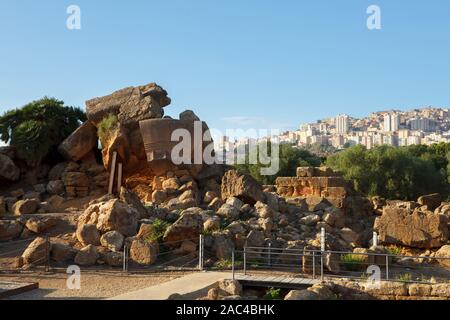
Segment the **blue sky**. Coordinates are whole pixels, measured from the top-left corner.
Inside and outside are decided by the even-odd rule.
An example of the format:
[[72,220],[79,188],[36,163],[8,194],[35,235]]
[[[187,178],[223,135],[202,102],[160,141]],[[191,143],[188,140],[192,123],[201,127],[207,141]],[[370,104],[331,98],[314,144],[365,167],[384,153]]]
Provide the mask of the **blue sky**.
[[[172,105],[166,108],[166,114],[176,116],[186,108],[192,109],[214,129],[271,127],[283,129],[296,128],[301,123],[342,113],[360,117],[374,111],[394,108],[405,109],[429,105],[450,107],[450,2],[446,0],[422,1],[337,0],[322,1],[282,0],[208,1],[204,0],[124,1],[0,0],[0,112],[15,107],[46,95],[64,100],[66,104],[84,107],[85,100],[106,94],[126,86],[157,82],[167,90],[172,99]],[[382,30],[369,31],[366,26],[366,8],[372,4],[380,5],[382,15]],[[66,27],[66,8],[72,4],[80,5],[82,30],[69,31]]]

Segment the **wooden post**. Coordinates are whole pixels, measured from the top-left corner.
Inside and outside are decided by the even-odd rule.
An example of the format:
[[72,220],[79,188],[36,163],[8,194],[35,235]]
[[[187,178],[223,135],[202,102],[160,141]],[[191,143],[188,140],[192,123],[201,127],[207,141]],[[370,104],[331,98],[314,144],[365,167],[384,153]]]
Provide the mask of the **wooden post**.
[[122,184],[122,171],[123,167],[122,163],[118,163],[118,167],[117,182],[117,192],[120,193],[120,191]]
[[109,181],[108,194],[113,194],[114,180],[115,174],[115,170],[117,158],[117,152],[114,152],[113,155],[111,165]]

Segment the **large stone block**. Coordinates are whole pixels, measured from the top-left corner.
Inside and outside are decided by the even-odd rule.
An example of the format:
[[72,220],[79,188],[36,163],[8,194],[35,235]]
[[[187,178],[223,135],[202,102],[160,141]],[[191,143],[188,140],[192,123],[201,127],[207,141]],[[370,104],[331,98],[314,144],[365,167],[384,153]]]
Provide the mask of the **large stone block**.
[[89,153],[93,148],[97,146],[98,141],[97,134],[97,128],[89,121],[84,123],[67,138],[59,145],[58,150],[67,160],[77,161],[81,159]]

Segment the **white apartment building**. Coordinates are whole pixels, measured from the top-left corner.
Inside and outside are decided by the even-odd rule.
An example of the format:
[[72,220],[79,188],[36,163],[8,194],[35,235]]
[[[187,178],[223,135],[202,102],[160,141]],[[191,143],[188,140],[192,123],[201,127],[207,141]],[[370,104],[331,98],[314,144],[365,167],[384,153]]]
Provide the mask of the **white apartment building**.
[[339,115],[335,118],[336,134],[344,134],[348,132],[349,130],[349,117],[346,115]]
[[384,116],[384,131],[386,132],[390,132],[397,131],[399,128],[400,122],[400,118],[398,114],[394,113],[389,113]]

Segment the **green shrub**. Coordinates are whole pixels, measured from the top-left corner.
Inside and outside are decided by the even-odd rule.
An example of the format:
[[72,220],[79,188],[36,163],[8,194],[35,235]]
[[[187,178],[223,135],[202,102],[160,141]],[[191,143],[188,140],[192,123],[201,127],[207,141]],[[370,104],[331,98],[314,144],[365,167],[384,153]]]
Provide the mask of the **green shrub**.
[[264,296],[264,299],[267,300],[279,300],[281,299],[280,295],[281,289],[269,288],[266,292]]
[[0,140],[16,148],[18,158],[26,161],[28,165],[33,167],[38,165],[45,157],[58,158],[57,148],[59,144],[78,128],[80,124],[86,120],[86,115],[81,109],[77,108],[64,106],[64,102],[53,98],[44,98],[32,102],[20,108],[8,111],[0,117]]
[[396,246],[391,246],[387,248],[387,251],[390,253],[388,254],[395,255],[400,255],[401,253],[401,248]]
[[344,266],[346,270],[353,271],[359,271],[364,268],[365,259],[365,255],[355,254],[346,254],[341,256],[341,262]]
[[117,116],[113,114],[109,114],[109,115],[102,119],[102,120],[98,125],[98,135],[100,139],[102,142],[107,141],[112,131],[113,131],[118,128],[119,122],[118,123],[118,118]]
[[156,219],[152,224],[154,231],[152,234],[145,238],[145,241],[150,242],[161,242],[164,235],[167,229],[170,225],[169,223],[160,219]]
[[411,282],[412,280],[412,275],[408,273],[404,273],[406,274],[402,274],[398,276],[397,280],[401,282]]

